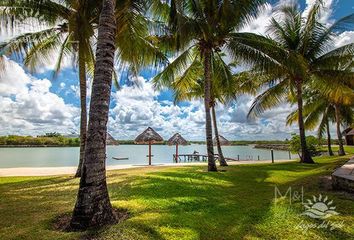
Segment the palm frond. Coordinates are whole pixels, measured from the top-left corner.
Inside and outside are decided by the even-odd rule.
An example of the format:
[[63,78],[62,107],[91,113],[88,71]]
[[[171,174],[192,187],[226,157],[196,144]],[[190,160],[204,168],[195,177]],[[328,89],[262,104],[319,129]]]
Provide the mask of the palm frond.
[[248,117],[253,117],[258,116],[267,110],[268,110],[279,105],[279,104],[284,103],[288,93],[289,83],[286,79],[275,84],[256,97],[251,106],[248,115]]

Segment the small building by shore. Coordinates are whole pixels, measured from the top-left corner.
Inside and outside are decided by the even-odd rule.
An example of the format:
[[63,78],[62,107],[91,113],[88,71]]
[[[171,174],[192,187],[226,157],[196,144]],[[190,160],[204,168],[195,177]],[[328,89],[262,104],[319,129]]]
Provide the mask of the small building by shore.
[[344,130],[343,134],[345,137],[346,145],[350,146],[354,146],[354,128],[346,128],[348,129]]

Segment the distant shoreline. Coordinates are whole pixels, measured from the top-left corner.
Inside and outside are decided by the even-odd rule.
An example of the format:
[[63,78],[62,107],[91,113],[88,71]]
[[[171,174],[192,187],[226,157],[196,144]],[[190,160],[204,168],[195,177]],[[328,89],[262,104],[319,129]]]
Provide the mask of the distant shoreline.
[[[66,167],[34,167],[4,168],[0,168],[0,177],[28,176],[47,176],[66,175],[71,174],[71,175],[75,174],[77,167],[70,166]],[[116,165],[107,166],[107,171],[114,170],[119,170],[135,168],[150,168],[173,167],[198,166],[205,166],[208,164],[205,162],[195,162],[193,163],[174,163],[158,164],[150,166],[148,165],[136,165],[132,164]],[[247,160],[245,161],[237,161],[227,163],[230,165],[237,165],[258,164],[268,164],[272,162],[269,160]],[[277,160],[275,164],[280,164],[288,162],[297,161],[295,160],[287,160]]]
[[289,145],[287,144],[258,144],[254,146],[254,148],[259,149],[271,149],[281,151],[289,151]]

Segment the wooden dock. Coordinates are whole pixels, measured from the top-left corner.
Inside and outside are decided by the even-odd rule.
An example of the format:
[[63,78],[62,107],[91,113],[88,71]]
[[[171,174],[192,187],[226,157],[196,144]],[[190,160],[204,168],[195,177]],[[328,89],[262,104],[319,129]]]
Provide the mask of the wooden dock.
[[[202,154],[179,154],[178,157],[177,162],[176,160],[176,156],[177,155],[173,154],[173,161],[175,162],[181,163],[182,162],[206,162],[208,159],[208,155]],[[236,159],[225,157],[225,160],[228,161],[239,161],[239,159]],[[216,160],[218,160],[219,156],[218,154],[214,154],[215,161]]]

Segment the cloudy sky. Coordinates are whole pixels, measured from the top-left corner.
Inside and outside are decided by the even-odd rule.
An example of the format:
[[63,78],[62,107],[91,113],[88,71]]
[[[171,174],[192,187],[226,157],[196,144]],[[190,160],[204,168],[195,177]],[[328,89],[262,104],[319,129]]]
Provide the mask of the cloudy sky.
[[[79,116],[78,73],[69,60],[65,62],[64,68],[56,79],[52,80],[52,72],[54,65],[54,61],[40,67],[36,73],[30,73],[23,65],[19,59],[11,57],[6,59],[7,71],[0,76],[0,135],[16,134],[25,135],[35,135],[55,131],[65,134],[79,131]],[[172,93],[168,91],[155,91],[150,82],[156,71],[146,70],[133,79],[140,87],[124,86],[118,91],[113,88],[108,128],[110,133],[117,139],[132,139],[148,126],[155,128],[163,137],[167,138],[177,131],[183,134],[189,140],[202,140],[204,136],[204,118],[203,103],[200,101],[186,102],[175,106],[172,101]],[[235,102],[227,106],[218,106],[217,111],[219,126],[219,133],[232,140],[265,139],[284,139],[297,132],[297,126],[285,126],[286,115],[294,108],[285,104],[267,112],[257,119],[247,119],[246,115],[253,99],[251,96],[242,96]],[[326,8],[320,20],[328,24],[354,11],[354,0],[324,0]],[[278,1],[273,0],[266,5],[260,16],[243,30],[263,34],[266,26]],[[335,46],[340,46],[354,41],[354,32],[345,32],[336,38]],[[16,32],[8,32],[0,27],[0,42],[19,34],[20,29]],[[316,0],[300,0],[298,2],[303,10],[307,10]],[[280,4],[290,1],[288,0],[281,0]]]

